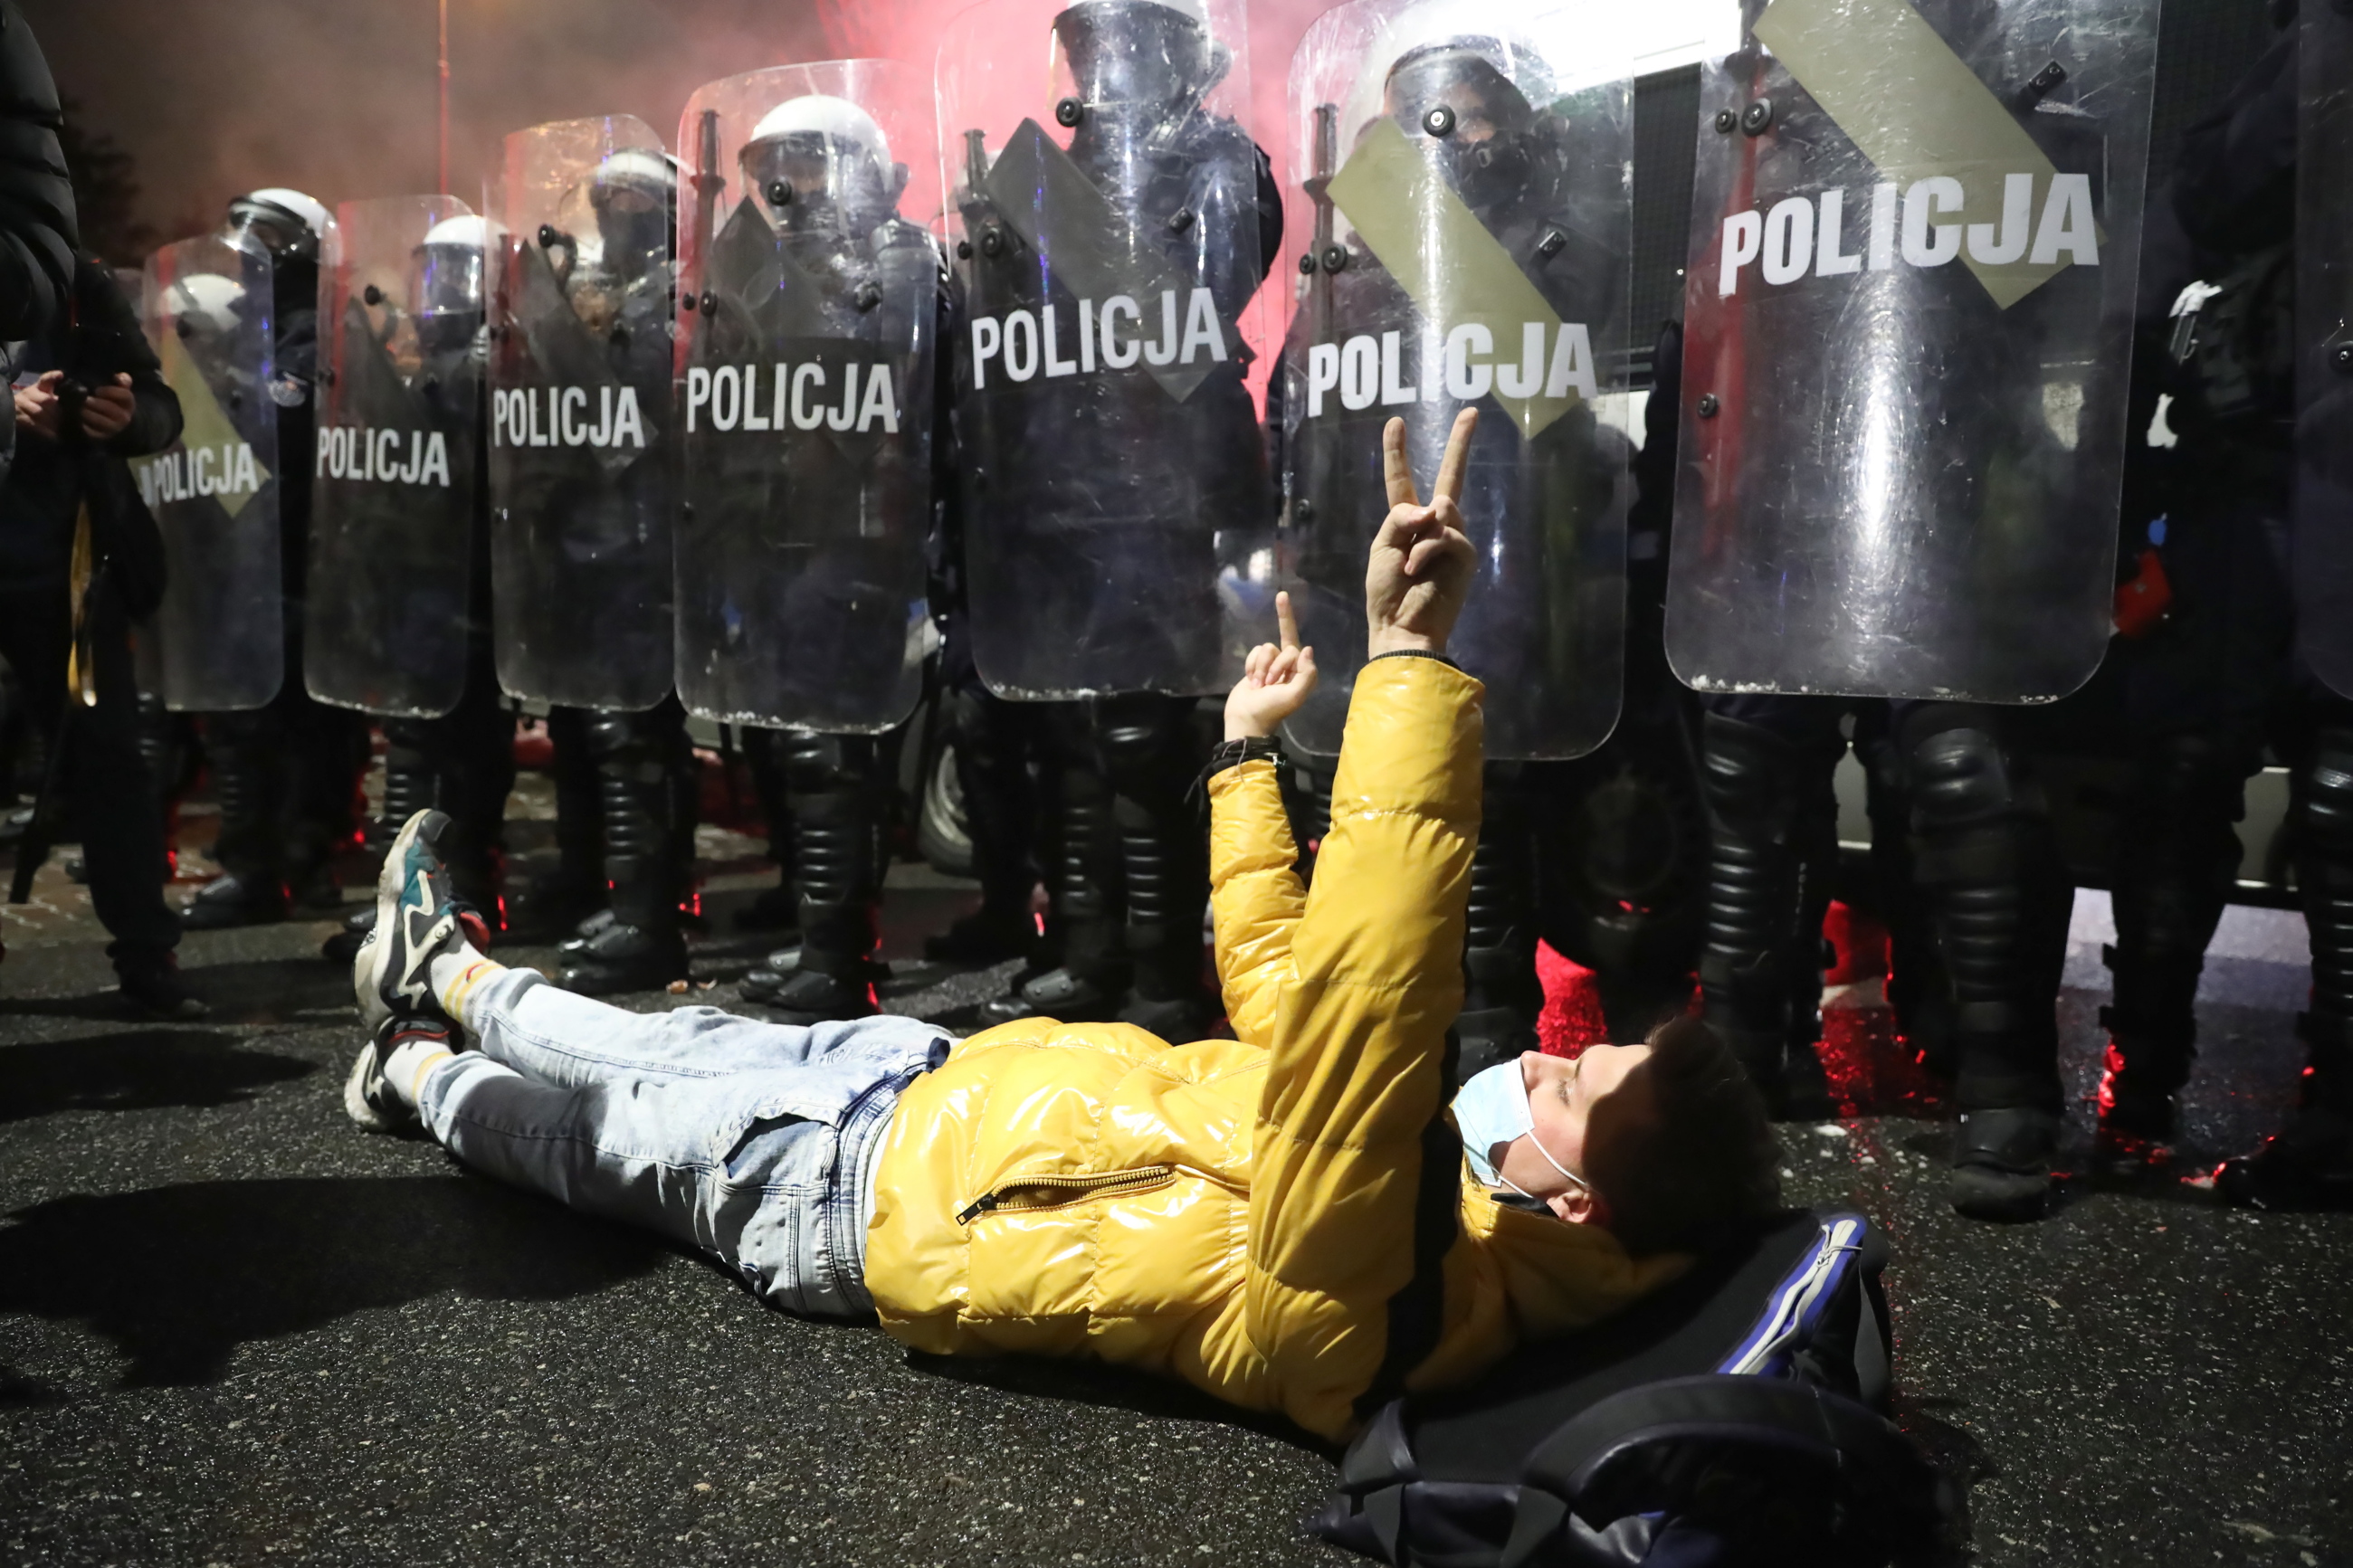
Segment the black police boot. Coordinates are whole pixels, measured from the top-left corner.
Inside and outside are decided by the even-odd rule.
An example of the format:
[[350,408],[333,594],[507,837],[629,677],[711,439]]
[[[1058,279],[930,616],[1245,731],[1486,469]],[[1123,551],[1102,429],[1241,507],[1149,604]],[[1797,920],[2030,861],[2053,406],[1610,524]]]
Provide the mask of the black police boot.
[[200,887],[182,910],[182,922],[189,930],[217,930],[280,922],[288,917],[290,903],[283,881],[269,874],[227,872]]
[[879,942],[880,846],[873,761],[876,744],[869,738],[795,735],[790,738],[791,822],[801,901],[798,921],[803,939],[792,970],[765,972],[757,987],[747,978],[744,994],[775,1010],[785,1022],[799,1025],[871,1016],[878,1010],[873,987],[888,973],[874,959]]
[[2300,1108],[2284,1131],[2251,1157],[2229,1162],[2218,1174],[2218,1188],[2230,1202],[2272,1207],[2353,1208],[2353,726],[2343,721],[2341,708],[2323,721],[2298,771],[2296,872],[2311,941],[2312,1008],[2296,1021],[2309,1056]]
[[196,996],[179,970],[172,951],[119,951],[113,955],[121,994],[126,1005],[142,1016],[157,1019],[195,1019],[209,1016],[209,1006]]
[[190,930],[225,929],[283,921],[289,911],[282,841],[283,771],[261,713],[213,716],[208,721],[210,772],[221,821],[213,856],[225,868],[222,875],[200,888],[182,910],[183,924]]
[[1835,849],[1835,803],[1829,791],[1833,755],[1817,756],[1765,727],[1711,712],[1703,721],[1703,776],[1711,826],[1707,934],[1699,966],[1705,1016],[1728,1043],[1777,1121],[1828,1114],[1828,1096],[1811,1045],[1819,1031],[1820,909],[1824,864]]
[[1043,933],[1030,906],[1039,874],[1032,859],[1036,802],[1020,725],[1008,705],[978,689],[950,689],[943,699],[955,750],[955,773],[972,849],[972,871],[982,886],[982,908],[924,941],[925,958],[937,962],[969,964],[993,964],[1017,958],[1038,962]]
[[588,730],[590,715],[579,710],[557,708],[546,721],[554,755],[552,773],[556,810],[554,835],[559,861],[553,869],[533,876],[515,912],[518,921],[539,934],[580,933],[581,923],[609,909],[609,895],[604,859],[603,805]]
[[1133,978],[1125,941],[1124,861],[1108,784],[1095,756],[1083,705],[1062,704],[1051,718],[1057,758],[1059,833],[1055,841],[1056,925],[1062,941],[1061,963],[978,1009],[984,1027],[1039,1015],[1068,1022],[1113,1020],[1126,999]]
[[2217,1173],[2217,1191],[2232,1205],[2274,1209],[2353,1209],[2353,1018],[2308,1013],[2298,1016],[2297,1029],[2308,1050],[2308,1069],[2303,1080],[2302,1103],[2281,1132],[2269,1139],[2254,1154],[2227,1161]]
[[1121,696],[1097,703],[1097,737],[1113,795],[1111,814],[1118,842],[1124,905],[1124,938],[1132,991],[1116,1017],[1171,1041],[1197,1040],[1207,1034],[1219,1009],[1204,979],[1203,915],[1208,898],[1207,844],[1197,815],[1186,794],[1198,767],[1190,752],[1189,700],[1155,696]]
[[2112,974],[2115,1002],[2100,1009],[2099,1020],[2109,1034],[2097,1095],[2099,1157],[2105,1162],[2126,1167],[2150,1160],[2175,1131],[2175,1096],[2189,1078],[2194,1050],[2195,1026],[2192,1006],[2201,968],[2200,959],[2174,954],[2155,960],[2128,956],[2113,943],[2103,948],[2103,959]]
[[800,894],[795,880],[796,854],[794,828],[786,765],[786,737],[780,731],[747,728],[742,734],[743,748],[767,830],[768,856],[779,870],[778,885],[762,890],[733,919],[738,930],[759,932],[786,932],[797,930],[800,915]]
[[2111,1004],[2100,1016],[2110,1035],[2099,1095],[2099,1158],[2127,1171],[2157,1155],[2174,1131],[2174,1097],[2189,1074],[2196,1039],[2195,999],[2203,962],[2232,887],[2242,849],[2232,826],[2241,814],[2243,781],[2260,762],[2254,737],[2185,731],[2145,738],[2136,750],[2133,783],[2123,809],[2112,888],[2117,942],[2103,952],[2113,977]]
[[575,937],[560,944],[560,984],[586,996],[665,989],[670,983],[688,977],[688,959],[677,920],[676,896],[666,864],[661,857],[614,856],[607,861],[612,874],[613,917],[590,934]]
[[2069,896],[2042,797],[2001,745],[1984,710],[1927,704],[1905,716],[1901,731],[1915,828],[1913,858],[1950,984],[1959,1066],[1956,1091],[1961,1111],[1947,1195],[1957,1212],[1980,1220],[2016,1221],[2042,1217],[2052,1195],[2051,1163],[2061,1125],[2055,1005],[2064,957]]
[[678,906],[683,879],[675,861],[676,837],[670,819],[675,806],[672,771],[680,717],[665,708],[643,714],[596,712],[586,724],[591,754],[596,758],[611,900],[609,922],[562,944],[561,984],[591,996],[661,988],[687,976],[688,965]]

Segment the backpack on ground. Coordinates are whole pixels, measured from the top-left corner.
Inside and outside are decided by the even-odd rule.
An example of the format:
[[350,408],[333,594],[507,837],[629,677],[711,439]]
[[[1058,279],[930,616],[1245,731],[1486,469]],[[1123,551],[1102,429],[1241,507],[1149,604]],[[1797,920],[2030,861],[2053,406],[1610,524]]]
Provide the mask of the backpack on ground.
[[1309,1526],[1316,1534],[1398,1568],[1679,1568],[1788,1563],[1865,1565],[1908,1560],[1933,1548],[1944,1510],[1936,1477],[1885,1415],[1890,1382],[1890,1329],[1879,1277],[1887,1253],[1883,1238],[1859,1214],[1792,1212],[1707,1253],[1683,1276],[1610,1320],[1569,1338],[1523,1346],[1476,1384],[1388,1404],[1348,1447],[1337,1493]]

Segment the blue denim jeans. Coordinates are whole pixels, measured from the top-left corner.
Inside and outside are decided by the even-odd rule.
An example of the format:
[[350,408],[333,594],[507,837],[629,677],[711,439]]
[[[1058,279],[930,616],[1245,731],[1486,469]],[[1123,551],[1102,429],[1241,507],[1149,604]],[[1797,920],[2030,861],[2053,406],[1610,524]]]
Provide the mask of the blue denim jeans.
[[935,1026],[895,1016],[800,1027],[757,1022],[703,1006],[641,1016],[560,990],[528,970],[509,970],[479,986],[466,1000],[464,1025],[479,1047],[435,1066],[419,1087],[419,1110],[430,1133],[467,1165],[584,1211],[652,1228],[726,1261],[771,1304],[810,1316],[860,1316],[873,1308],[862,1280],[864,1231],[872,1209],[871,1168],[902,1090],[946,1058],[950,1039]]

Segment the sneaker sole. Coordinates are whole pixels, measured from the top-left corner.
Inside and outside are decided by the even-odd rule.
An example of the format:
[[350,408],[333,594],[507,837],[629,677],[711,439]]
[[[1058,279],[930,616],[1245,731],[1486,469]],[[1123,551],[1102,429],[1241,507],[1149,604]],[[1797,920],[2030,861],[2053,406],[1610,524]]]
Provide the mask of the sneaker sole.
[[346,1079],[343,1093],[343,1107],[351,1121],[370,1132],[391,1133],[399,1131],[404,1123],[387,1117],[371,1102],[368,1092],[373,1079],[380,1073],[383,1053],[380,1044],[372,1038],[362,1049]]
[[432,841],[449,819],[440,811],[429,808],[415,813],[396,835],[380,870],[377,886],[375,926],[362,951],[366,962],[354,987],[364,1019],[395,1005],[386,985],[386,971],[395,949],[408,945],[399,940],[398,910],[407,884],[409,848],[421,837]]

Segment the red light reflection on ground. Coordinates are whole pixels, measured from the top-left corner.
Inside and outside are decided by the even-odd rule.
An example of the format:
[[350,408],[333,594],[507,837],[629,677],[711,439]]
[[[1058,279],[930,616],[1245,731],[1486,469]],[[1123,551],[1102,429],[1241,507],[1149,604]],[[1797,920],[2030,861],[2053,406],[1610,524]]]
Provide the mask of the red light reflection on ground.
[[1820,1051],[1833,1100],[1841,1118],[1892,1114],[1929,1119],[1945,1113],[1944,1086],[1921,1064],[1920,1054],[1899,1033],[1894,1014],[1885,1003],[1881,984],[1876,979],[1825,992]]

